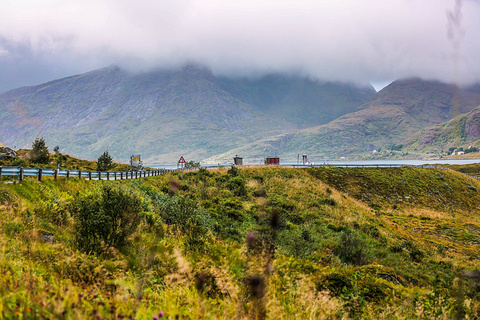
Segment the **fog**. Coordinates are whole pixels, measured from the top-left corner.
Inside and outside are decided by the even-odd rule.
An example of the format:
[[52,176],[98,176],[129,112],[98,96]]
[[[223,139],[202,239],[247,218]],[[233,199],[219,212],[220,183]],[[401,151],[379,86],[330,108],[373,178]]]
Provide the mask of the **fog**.
[[363,83],[378,83],[413,76],[463,84],[480,81],[480,1],[469,0],[356,0],[326,0],[318,1],[286,0],[264,1],[134,0],[0,0],[0,91],[43,82],[115,64],[134,71],[178,66],[188,61],[208,65],[215,74],[233,76],[257,76],[270,72],[295,72],[323,80],[333,80]]

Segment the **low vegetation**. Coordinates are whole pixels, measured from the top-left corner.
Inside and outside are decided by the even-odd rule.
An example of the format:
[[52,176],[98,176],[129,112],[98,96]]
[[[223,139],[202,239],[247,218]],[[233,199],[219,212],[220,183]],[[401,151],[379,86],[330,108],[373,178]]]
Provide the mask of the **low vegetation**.
[[258,167],[246,169],[200,170],[123,182],[67,179],[37,181],[28,178],[20,184],[0,184],[0,209],[4,218],[0,222],[0,318],[98,318],[237,319],[439,319],[479,318],[480,314],[480,264],[479,181],[452,170],[417,168],[321,168],[295,169]]
[[6,156],[0,157],[0,166],[14,166],[29,167],[52,168],[56,168],[76,170],[94,171],[98,170],[103,171],[117,171],[117,172],[130,170],[130,164],[115,163],[106,150],[96,161],[80,159],[70,155],[61,153],[58,146],[54,147],[54,152],[53,154],[49,152],[47,147],[42,139],[37,139],[32,145],[32,149],[21,149],[16,152],[17,156]]

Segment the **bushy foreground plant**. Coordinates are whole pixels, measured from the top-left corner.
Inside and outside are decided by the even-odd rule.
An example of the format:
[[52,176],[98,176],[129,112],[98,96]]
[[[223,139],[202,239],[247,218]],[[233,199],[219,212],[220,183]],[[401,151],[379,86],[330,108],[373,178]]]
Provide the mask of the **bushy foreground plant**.
[[102,253],[106,248],[110,247],[121,248],[126,244],[127,239],[136,229],[140,221],[141,205],[141,201],[140,197],[120,185],[111,185],[107,184],[99,188],[98,192],[92,192],[78,198],[74,206],[76,221],[75,225],[76,231],[76,243],[78,248],[85,252]]

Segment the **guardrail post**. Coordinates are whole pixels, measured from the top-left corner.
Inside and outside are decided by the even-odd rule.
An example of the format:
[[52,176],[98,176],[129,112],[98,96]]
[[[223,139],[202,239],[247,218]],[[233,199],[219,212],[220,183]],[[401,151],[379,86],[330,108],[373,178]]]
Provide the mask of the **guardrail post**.
[[98,180],[101,180],[101,173],[102,172],[98,171]]
[[114,172],[114,180],[117,180],[117,172]]
[[0,178],[2,175],[2,167],[0,167]]
[[70,170],[67,170],[66,176],[68,180],[69,177],[70,179]]
[[58,175],[58,169],[55,169],[54,172],[54,179],[57,179]]
[[92,172],[90,171],[88,172],[89,178],[89,180],[92,180]]
[[42,181],[42,168],[39,168],[38,171],[38,181]]
[[19,181],[22,181],[24,177],[24,171],[23,167],[20,167],[19,176]]
[[120,180],[123,180],[123,172],[120,172]]
[[78,172],[78,177],[81,178],[81,173],[82,173],[80,169]]
[[138,179],[138,171],[136,171],[135,174],[135,179]]
[[107,180],[110,180],[110,172],[107,172]]

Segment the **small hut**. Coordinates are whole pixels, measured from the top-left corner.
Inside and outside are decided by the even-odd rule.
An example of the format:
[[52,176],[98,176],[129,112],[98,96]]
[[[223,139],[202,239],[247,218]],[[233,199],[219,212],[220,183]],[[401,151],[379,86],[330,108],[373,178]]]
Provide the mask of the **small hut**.
[[243,164],[243,158],[236,156],[232,159],[234,159],[234,165],[238,166],[242,166]]
[[268,165],[279,165],[280,163],[279,157],[268,157],[267,159],[266,157],[265,164]]

